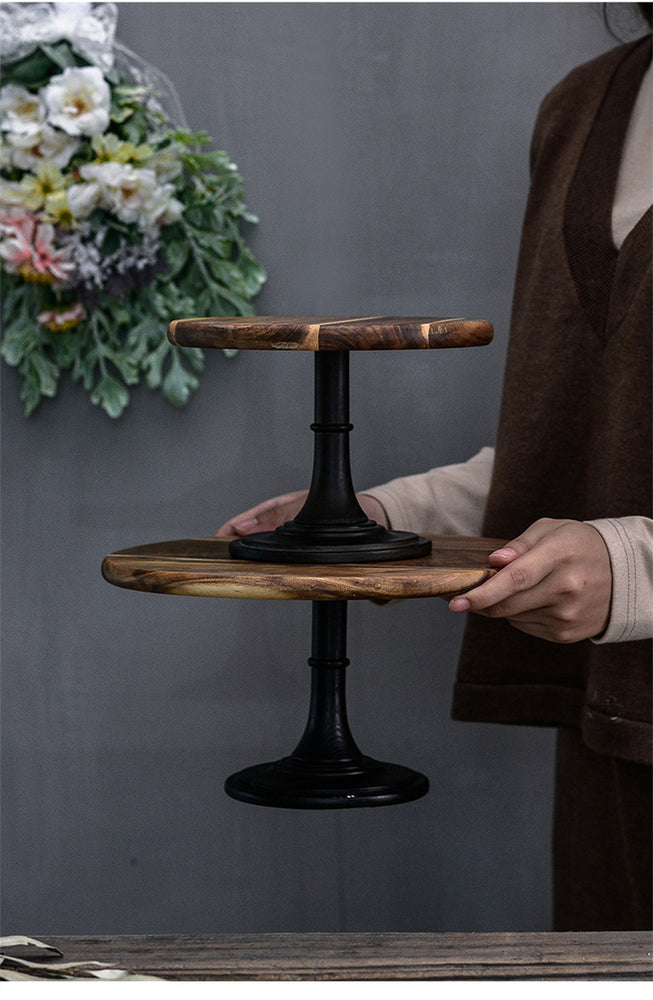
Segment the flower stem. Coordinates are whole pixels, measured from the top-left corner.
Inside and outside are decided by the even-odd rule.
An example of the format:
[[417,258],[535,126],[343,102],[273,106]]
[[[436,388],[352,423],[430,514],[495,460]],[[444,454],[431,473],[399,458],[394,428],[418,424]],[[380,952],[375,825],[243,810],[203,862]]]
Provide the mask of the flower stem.
[[181,223],[192,253],[197,265],[199,271],[206,285],[210,288],[213,283],[202,258],[201,252],[187,223],[182,218]]
[[98,364],[100,369],[101,376],[105,379],[108,375],[104,355],[103,346],[99,334],[96,314],[91,314],[91,327],[93,335],[93,339],[96,347]]

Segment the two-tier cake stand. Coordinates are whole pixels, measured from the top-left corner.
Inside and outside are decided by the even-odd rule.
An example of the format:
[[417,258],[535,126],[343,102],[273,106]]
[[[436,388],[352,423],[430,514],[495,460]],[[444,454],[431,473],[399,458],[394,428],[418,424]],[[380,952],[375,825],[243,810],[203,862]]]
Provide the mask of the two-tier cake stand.
[[492,340],[492,325],[484,320],[415,318],[240,317],[177,320],[170,324],[169,339],[179,347],[313,351],[315,355],[315,402],[313,471],[307,498],[297,517],[273,531],[257,533],[236,539],[186,539],[140,546],[108,555],[101,570],[109,583],[135,590],[169,594],[312,601],[311,695],[305,732],[293,753],[279,760],[249,767],[226,779],[225,790],[233,798],[252,803],[289,808],[340,808],[394,804],[418,799],[428,791],[427,777],[409,768],[372,759],[359,751],[348,725],[345,695],[347,608],[349,600],[451,596],[474,587],[492,574],[486,557],[498,546],[496,540],[447,536],[420,536],[410,532],[389,530],[369,519],[360,507],[353,486],[349,454],[349,351],[476,347]]

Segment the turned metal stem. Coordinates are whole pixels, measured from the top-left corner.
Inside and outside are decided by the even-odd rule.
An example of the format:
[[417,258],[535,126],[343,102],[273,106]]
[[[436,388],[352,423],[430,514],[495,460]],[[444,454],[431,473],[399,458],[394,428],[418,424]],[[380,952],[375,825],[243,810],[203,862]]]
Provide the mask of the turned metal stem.
[[229,777],[224,786],[231,798],[255,804],[293,808],[323,809],[389,805],[419,798],[428,791],[428,781],[423,775],[403,766],[378,761],[362,754],[353,739],[347,719],[345,692],[345,676],[348,663],[346,648],[347,601],[312,601],[312,655],[309,660],[312,673],[308,720],[303,734],[293,754],[278,760],[252,766]]
[[352,479],[348,436],[353,428],[349,416],[349,351],[315,353],[314,402],[314,423],[310,426],[315,435],[312,478],[307,499],[304,506],[295,519],[296,524],[319,527],[351,525],[367,525],[371,523],[360,506],[356,497]]
[[297,761],[321,761],[326,767],[336,761],[343,764],[360,762],[362,757],[350,731],[347,718],[345,689],[346,681],[346,671],[349,661],[346,656],[347,601],[314,601],[312,607],[312,655],[308,662],[311,667],[311,692],[308,721],[303,735],[291,758]]
[[349,421],[349,350],[315,352],[315,419],[311,427],[315,435],[312,477],[306,501],[296,517],[271,531],[256,533],[234,540],[230,545],[231,557],[273,562],[308,563],[364,562],[414,558],[429,553],[431,542],[410,532],[389,530],[367,517],[356,497],[350,468],[349,437],[352,427]]

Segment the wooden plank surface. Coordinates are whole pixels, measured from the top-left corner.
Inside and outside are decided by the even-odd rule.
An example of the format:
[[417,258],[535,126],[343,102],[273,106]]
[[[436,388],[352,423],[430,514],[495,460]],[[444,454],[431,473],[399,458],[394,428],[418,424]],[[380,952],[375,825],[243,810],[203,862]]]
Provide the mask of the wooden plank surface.
[[108,583],[128,589],[166,594],[228,598],[308,600],[386,600],[435,596],[448,597],[465,591],[489,578],[495,571],[488,566],[487,556],[503,543],[499,540],[453,536],[426,536],[432,539],[433,547],[430,555],[416,559],[381,563],[302,565],[263,563],[229,558],[228,538],[183,539],[140,546],[107,555],[102,566],[102,572]]
[[458,318],[399,317],[276,317],[267,316],[246,317],[230,317],[177,319],[171,322],[167,331],[170,341],[180,347],[235,349],[324,351],[329,350],[386,350],[452,348],[479,346],[489,343],[493,335],[493,327],[489,321]]
[[478,933],[331,933],[188,936],[47,937],[46,942],[60,948],[66,960],[111,962],[120,968],[176,980],[477,980],[481,979],[651,980],[651,934],[647,932],[594,932],[590,933]]

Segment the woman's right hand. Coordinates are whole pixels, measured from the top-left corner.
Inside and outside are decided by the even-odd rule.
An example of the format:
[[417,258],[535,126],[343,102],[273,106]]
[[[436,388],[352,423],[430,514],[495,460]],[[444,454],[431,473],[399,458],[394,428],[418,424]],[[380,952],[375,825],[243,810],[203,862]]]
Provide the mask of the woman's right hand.
[[309,491],[297,491],[272,498],[261,503],[254,507],[231,518],[220,527],[216,533],[216,537],[225,537],[242,536],[255,532],[270,531],[275,529],[287,521],[293,519],[302,507]]
[[[271,531],[288,521],[294,519],[304,505],[308,492],[304,490],[285,494],[267,500],[250,509],[231,518],[220,527],[216,533],[216,537],[230,537],[247,535],[254,532]],[[357,494],[358,501],[366,515],[385,527],[388,527],[387,518],[384,510],[380,503],[372,497],[365,494]]]

